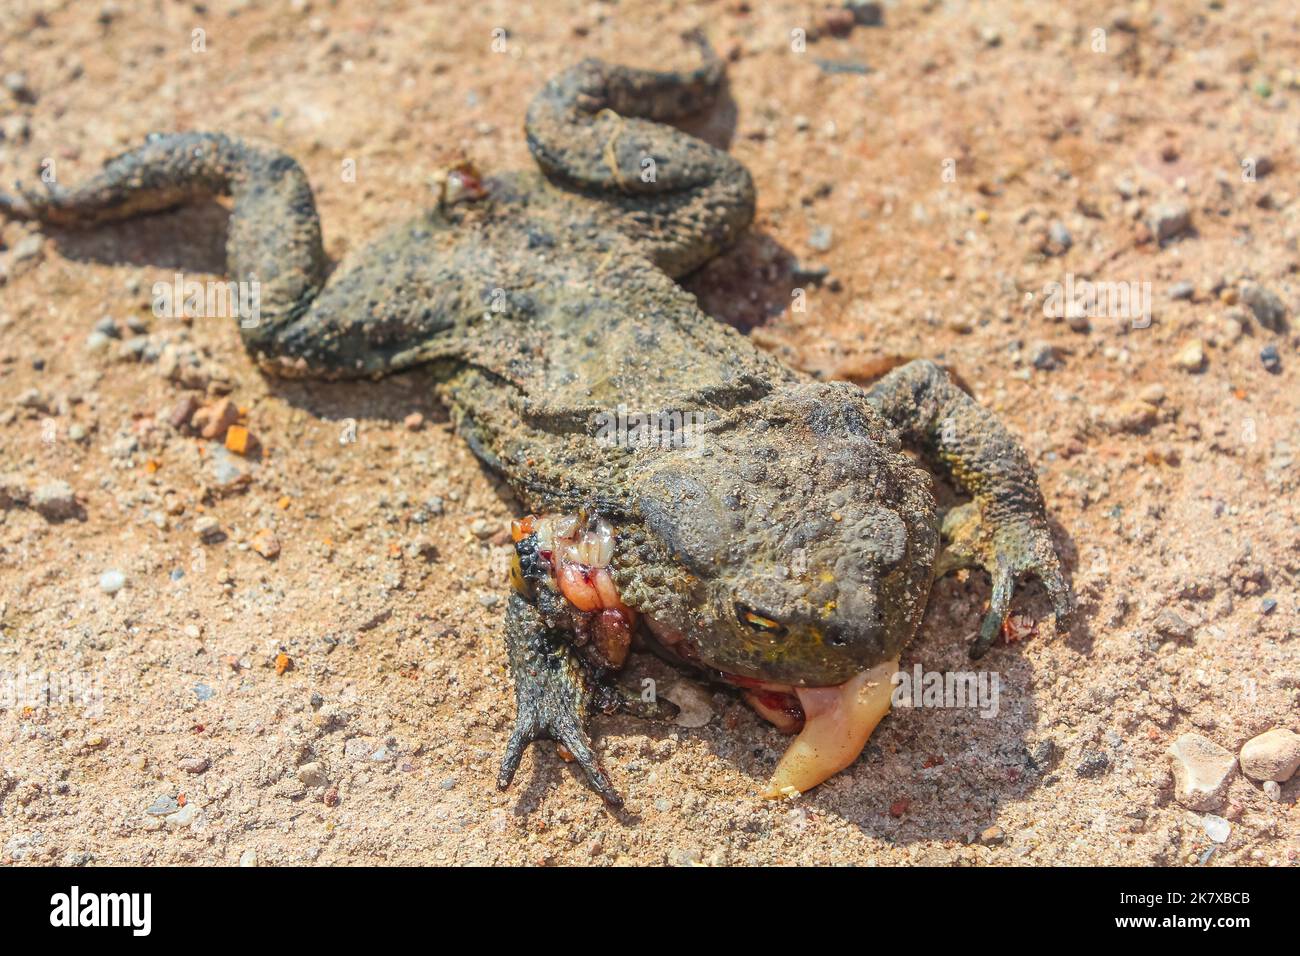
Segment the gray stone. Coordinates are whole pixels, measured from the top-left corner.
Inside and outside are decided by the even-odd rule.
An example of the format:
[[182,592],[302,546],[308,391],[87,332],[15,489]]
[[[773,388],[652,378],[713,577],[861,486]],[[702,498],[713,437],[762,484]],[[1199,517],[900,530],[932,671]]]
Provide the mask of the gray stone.
[[1276,294],[1254,282],[1244,282],[1240,289],[1240,299],[1250,310],[1261,326],[1271,331],[1280,331],[1284,328],[1286,315],[1286,306]]
[[154,816],[166,816],[176,812],[179,808],[179,804],[173,797],[165,796],[158,796],[146,811],[147,814]]
[[299,781],[309,788],[315,788],[327,786],[329,781],[323,765],[318,762],[305,763],[298,768],[297,774]]
[[1151,209],[1148,222],[1151,233],[1157,242],[1164,243],[1188,231],[1191,225],[1191,210],[1186,202],[1178,200],[1169,202],[1158,203]]
[[53,480],[38,486],[32,496],[32,507],[49,521],[61,521],[77,516],[79,509],[75,494],[67,482],[60,480]]

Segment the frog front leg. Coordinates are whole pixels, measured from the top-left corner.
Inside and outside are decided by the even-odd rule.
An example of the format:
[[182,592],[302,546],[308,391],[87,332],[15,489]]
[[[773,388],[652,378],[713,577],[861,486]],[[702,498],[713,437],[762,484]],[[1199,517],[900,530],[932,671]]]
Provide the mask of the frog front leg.
[[613,680],[628,660],[638,615],[621,601],[609,569],[616,537],[614,526],[598,515],[582,511],[575,515],[528,516],[511,524],[516,553],[511,572],[512,595],[506,613],[507,653],[516,693],[517,719],[499,774],[498,787],[508,788],[528,743],[543,738],[555,740],[581,767],[591,785],[612,807],[623,803],[592,750],[585,728],[590,713],[624,713],[648,719],[670,719],[678,713],[674,703],[652,695],[648,700]]
[[1039,577],[1052,600],[1059,625],[1064,626],[1074,608],[1074,597],[1066,580],[1048,526],[1043,498],[1029,458],[999,419],[954,385],[945,372],[932,362],[919,359],[894,370],[868,389],[867,398],[902,433],[973,498],[971,502],[949,512],[943,530],[949,548],[936,567],[936,576],[965,565],[982,565],[992,577],[990,607],[970,652],[973,658],[981,657],[994,643],[1005,622],[1016,583],[1027,572]]

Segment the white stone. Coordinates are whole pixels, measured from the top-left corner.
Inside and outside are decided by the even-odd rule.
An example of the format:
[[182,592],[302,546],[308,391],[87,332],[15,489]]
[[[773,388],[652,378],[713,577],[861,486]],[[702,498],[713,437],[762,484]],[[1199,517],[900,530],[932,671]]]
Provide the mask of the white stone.
[[1175,796],[1178,802],[1189,809],[1204,811],[1215,809],[1221,805],[1236,768],[1236,760],[1229,751],[1200,735],[1188,733],[1177,738],[1169,748],[1175,782]]

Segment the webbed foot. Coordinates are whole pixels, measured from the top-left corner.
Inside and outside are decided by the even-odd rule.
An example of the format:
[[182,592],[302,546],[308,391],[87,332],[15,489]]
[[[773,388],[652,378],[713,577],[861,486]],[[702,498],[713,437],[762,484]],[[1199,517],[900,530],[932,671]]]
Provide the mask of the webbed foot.
[[592,748],[584,725],[598,694],[585,665],[576,657],[563,635],[547,628],[537,610],[518,594],[512,594],[507,611],[506,630],[510,667],[514,681],[517,711],[515,726],[502,761],[498,777],[498,788],[504,790],[510,786],[528,744],[540,739],[551,739],[563,747],[583,771],[590,786],[611,806],[620,807],[623,802]]
[[972,502],[950,510],[941,527],[949,547],[935,565],[935,577],[962,566],[983,566],[993,578],[990,606],[970,653],[973,658],[981,657],[992,645],[1004,625],[1017,581],[1028,572],[1040,578],[1054,603],[1059,626],[1063,628],[1075,605],[1049,530],[1042,493],[1027,454],[1002,423],[952,382],[948,375],[931,361],[917,360],[895,369],[868,389],[868,398],[907,439],[917,443],[931,463],[972,496]]
[[1074,597],[1063,573],[1047,523],[1036,515],[1016,515],[1003,523],[990,522],[983,516],[978,500],[949,509],[943,520],[942,533],[946,546],[936,563],[935,578],[964,567],[981,567],[989,573],[992,583],[990,605],[977,637],[969,651],[973,660],[982,657],[997,639],[1006,621],[1015,587],[1025,573],[1037,576],[1046,589],[1053,603],[1058,627],[1064,627],[1074,610]]

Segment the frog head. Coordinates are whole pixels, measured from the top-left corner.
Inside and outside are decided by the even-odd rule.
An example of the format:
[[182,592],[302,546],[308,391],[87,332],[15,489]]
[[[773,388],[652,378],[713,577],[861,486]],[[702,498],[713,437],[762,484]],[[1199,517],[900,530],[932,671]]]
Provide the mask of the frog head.
[[676,635],[687,656],[712,669],[752,679],[804,686],[837,685],[857,673],[896,656],[918,626],[931,580],[938,533],[929,476],[902,453],[897,438],[854,385],[820,384],[789,386],[767,400],[713,424],[689,444],[650,468],[640,486],[639,506],[646,531],[669,559],[649,622],[656,633]]

